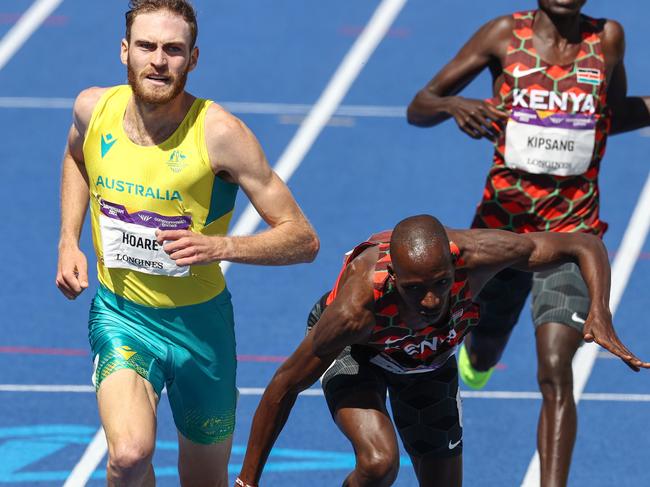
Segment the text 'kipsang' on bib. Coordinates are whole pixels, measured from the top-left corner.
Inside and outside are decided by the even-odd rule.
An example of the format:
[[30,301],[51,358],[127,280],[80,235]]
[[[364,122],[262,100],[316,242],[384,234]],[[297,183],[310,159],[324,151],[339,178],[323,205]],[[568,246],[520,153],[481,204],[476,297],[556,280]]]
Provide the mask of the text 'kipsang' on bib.
[[541,111],[528,108],[514,107],[506,129],[505,165],[510,168],[523,170],[529,173],[562,176],[578,175],[585,172],[592,161],[596,136],[596,120],[593,115],[580,113],[573,114],[569,113]]

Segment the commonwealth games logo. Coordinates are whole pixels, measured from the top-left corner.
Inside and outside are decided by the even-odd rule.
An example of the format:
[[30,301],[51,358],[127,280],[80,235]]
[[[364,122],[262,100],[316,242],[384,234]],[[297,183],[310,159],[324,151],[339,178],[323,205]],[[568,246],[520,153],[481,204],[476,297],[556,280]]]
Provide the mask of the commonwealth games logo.
[[186,156],[179,150],[174,150],[171,154],[168,161],[166,163],[169,168],[175,173],[180,173],[184,168],[188,166],[188,162],[185,162]]

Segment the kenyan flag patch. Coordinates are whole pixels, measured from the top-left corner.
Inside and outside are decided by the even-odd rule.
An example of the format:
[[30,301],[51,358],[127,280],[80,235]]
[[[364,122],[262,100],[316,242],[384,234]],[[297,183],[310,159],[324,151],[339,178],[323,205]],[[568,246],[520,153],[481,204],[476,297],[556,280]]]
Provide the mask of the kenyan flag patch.
[[578,83],[583,83],[587,84],[596,85],[600,84],[601,80],[601,72],[599,69],[583,68],[578,68],[576,74]]

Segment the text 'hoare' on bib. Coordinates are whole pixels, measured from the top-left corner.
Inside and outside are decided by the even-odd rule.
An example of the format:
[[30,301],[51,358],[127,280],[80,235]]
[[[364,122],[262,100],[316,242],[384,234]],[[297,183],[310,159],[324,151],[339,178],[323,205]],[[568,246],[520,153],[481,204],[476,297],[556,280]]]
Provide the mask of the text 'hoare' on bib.
[[100,200],[100,212],[99,221],[102,244],[104,265],[109,268],[129,269],[147,274],[174,277],[187,277],[191,271],[189,266],[178,266],[163,249],[163,245],[158,243],[156,236],[156,230],[182,230],[189,229],[191,225],[191,216],[166,216],[144,210],[131,213],[122,205]]

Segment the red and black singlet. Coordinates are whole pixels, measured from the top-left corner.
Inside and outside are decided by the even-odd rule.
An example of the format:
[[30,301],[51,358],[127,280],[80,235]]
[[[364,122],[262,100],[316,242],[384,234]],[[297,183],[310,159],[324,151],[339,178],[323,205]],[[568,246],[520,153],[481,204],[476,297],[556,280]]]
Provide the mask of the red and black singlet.
[[523,233],[537,231],[584,232],[602,236],[608,225],[599,218],[598,174],[610,126],[610,118],[606,103],[606,68],[599,34],[603,22],[585,16],[581,18],[582,43],[575,61],[567,65],[553,65],[541,59],[533,44],[533,24],[536,11],[513,14],[515,24],[503,69],[503,82],[494,103],[511,114],[505,129],[495,145],[494,163],[489,173],[482,200],[477,209],[472,226],[476,228],[497,228]]
[[479,315],[479,306],[473,302],[466,271],[457,246],[450,241],[450,249],[456,265],[454,281],[451,292],[448,321],[443,325],[429,326],[419,330],[410,329],[400,316],[398,305],[399,297],[393,277],[388,271],[391,260],[389,244],[392,231],[385,231],[371,236],[367,241],[359,245],[348,254],[333,290],[327,298],[327,304],[331,303],[337,295],[339,282],[347,265],[362,252],[370,247],[378,246],[379,254],[374,275],[375,324],[370,337],[366,343],[357,346],[367,349],[370,355],[370,361],[391,372],[405,374],[432,371],[442,366],[455,351],[459,344],[472,327],[478,323]]

